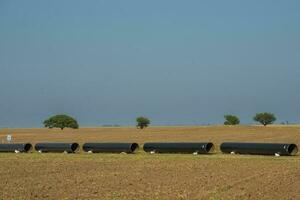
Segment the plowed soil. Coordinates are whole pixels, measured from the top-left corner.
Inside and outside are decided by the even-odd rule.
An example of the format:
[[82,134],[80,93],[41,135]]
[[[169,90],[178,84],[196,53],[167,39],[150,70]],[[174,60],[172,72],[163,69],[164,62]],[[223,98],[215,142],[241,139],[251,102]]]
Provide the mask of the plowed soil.
[[144,142],[159,141],[194,141],[209,141],[216,144],[215,152],[211,155],[163,154],[147,154],[140,150],[134,154],[88,154],[80,151],[75,154],[51,153],[40,154],[34,151],[30,153],[0,153],[0,199],[127,199],[241,199],[249,199],[253,200],[268,199],[300,199],[300,158],[299,153],[295,156],[283,157],[247,155],[232,155],[222,154],[218,149],[219,144],[226,141],[261,142],[284,142],[295,143],[300,147],[300,126],[271,126],[267,127],[251,126],[226,127],[222,126],[211,126],[209,127],[156,127],[140,130],[133,128],[81,128],[77,130],[66,129],[62,131],[57,129],[0,129],[0,139],[4,139],[8,133],[12,134],[14,142],[28,142],[32,143],[48,141],[66,141],[82,143],[92,141],[112,141],[137,142],[142,146]]

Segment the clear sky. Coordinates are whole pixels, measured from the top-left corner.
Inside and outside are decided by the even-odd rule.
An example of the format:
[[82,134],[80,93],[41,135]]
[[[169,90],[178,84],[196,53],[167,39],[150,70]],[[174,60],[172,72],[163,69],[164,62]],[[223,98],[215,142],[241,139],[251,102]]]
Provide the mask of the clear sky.
[[266,111],[275,113],[278,117],[278,121],[300,122],[300,0],[253,0],[249,1],[231,0],[193,0],[186,1],[166,0],[105,0],[101,1],[51,0],[47,1],[33,0],[0,0],[0,127],[41,127],[43,119],[54,114],[65,113],[77,118],[81,126],[93,126],[105,124],[132,125],[137,116],[142,115],[148,116],[155,125],[223,123],[223,114],[235,114],[241,116],[241,123],[252,123],[252,116],[257,112]]

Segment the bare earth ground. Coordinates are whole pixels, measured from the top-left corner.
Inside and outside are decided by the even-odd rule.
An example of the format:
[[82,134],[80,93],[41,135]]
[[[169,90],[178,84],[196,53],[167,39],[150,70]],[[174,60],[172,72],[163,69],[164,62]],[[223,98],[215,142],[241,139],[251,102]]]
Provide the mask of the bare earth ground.
[[39,154],[35,152],[26,154],[0,153],[0,199],[134,199],[255,199],[300,199],[300,155],[289,157],[230,155],[224,155],[218,150],[220,142],[229,141],[285,142],[292,142],[300,146],[300,126],[272,126],[268,127],[250,126],[229,127],[219,126],[210,127],[155,127],[144,130],[138,130],[134,128],[82,128],[78,130],[18,129],[0,129],[0,136],[1,140],[8,133],[12,134],[15,142],[27,142],[34,143],[44,141],[73,141],[81,143],[92,141],[111,141],[138,142],[141,146],[144,142],[157,141],[210,141],[217,144],[214,155],[177,155],[173,154],[149,155],[140,150],[135,154],[88,154],[81,152],[74,154]]

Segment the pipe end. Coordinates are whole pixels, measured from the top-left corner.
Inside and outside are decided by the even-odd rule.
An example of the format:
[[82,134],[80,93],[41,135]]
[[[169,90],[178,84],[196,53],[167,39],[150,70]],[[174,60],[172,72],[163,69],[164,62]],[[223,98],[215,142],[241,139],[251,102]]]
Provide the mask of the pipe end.
[[290,144],[288,147],[288,153],[291,155],[296,155],[298,151],[298,148],[296,144]]
[[136,151],[139,147],[140,146],[136,143],[132,143],[130,148],[132,153]]

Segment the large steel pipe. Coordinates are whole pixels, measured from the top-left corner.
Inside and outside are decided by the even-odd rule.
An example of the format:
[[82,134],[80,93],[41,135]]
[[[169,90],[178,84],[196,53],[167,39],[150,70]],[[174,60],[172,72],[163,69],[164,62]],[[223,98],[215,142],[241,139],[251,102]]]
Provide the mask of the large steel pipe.
[[32,145],[29,143],[13,143],[15,144],[11,143],[13,144],[0,144],[0,152],[27,152],[31,150],[32,149]]
[[140,146],[136,143],[85,143],[83,146],[83,150],[87,152],[100,153],[123,153],[121,152],[128,153],[132,153]]
[[158,153],[188,153],[205,154],[209,153],[213,151],[214,147],[213,143],[207,142],[209,143],[145,143],[143,147],[143,148],[145,152]]
[[37,143],[35,146],[35,150],[41,153],[44,152],[63,152],[72,153],[76,152],[79,148],[79,144],[77,143]]
[[270,143],[242,143],[226,142],[221,144],[220,148],[223,153],[249,154],[266,155],[284,155],[284,156],[297,154],[298,150],[298,148],[296,144],[290,144]]

